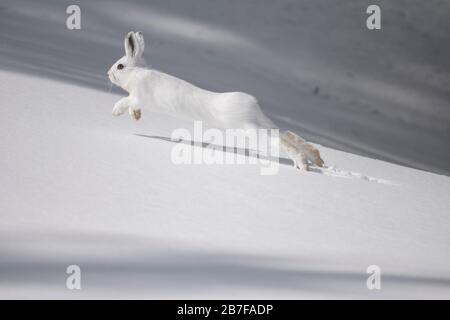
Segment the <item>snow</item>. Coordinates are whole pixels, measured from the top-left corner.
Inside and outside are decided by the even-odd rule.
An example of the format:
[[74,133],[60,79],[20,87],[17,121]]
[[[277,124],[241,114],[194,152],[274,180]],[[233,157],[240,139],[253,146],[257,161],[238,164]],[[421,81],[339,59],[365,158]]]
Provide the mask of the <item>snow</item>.
[[[450,177],[335,150],[342,149],[448,173],[448,113],[444,112],[447,77],[433,71],[436,66],[414,63],[421,57],[404,58],[408,47],[420,44],[395,43],[406,31],[402,27],[381,42],[391,47],[387,57],[399,66],[385,77],[375,49],[372,53],[373,65],[365,69],[363,50],[355,54],[353,70],[363,70],[354,78],[341,79],[348,62],[344,53],[353,49],[359,30],[343,36],[345,30],[355,30],[352,18],[332,31],[333,38],[319,39],[315,25],[337,23],[328,10],[323,10],[324,1],[304,1],[299,5],[285,0],[265,8],[254,3],[244,4],[241,11],[231,15],[231,7],[194,1],[192,7],[179,1],[169,9],[158,1],[148,8],[137,2],[107,6],[100,2],[80,4],[87,17],[79,33],[54,26],[65,25],[65,8],[56,1],[41,2],[4,1],[0,15],[0,95],[1,99],[0,138],[0,298],[250,298],[254,299],[309,298],[450,298]],[[256,95],[263,108],[281,126],[298,132],[315,142],[329,168],[305,173],[294,170],[290,161],[282,160],[277,175],[262,176],[258,165],[174,165],[169,158],[175,143],[167,140],[175,128],[193,128],[191,123],[145,111],[138,123],[126,115],[116,118],[111,115],[113,104],[125,94],[116,90],[108,92],[106,70],[123,53],[122,38],[126,31],[141,28],[149,42],[147,60],[156,67],[212,90],[241,90]],[[82,269],[82,290],[67,290],[65,269],[74,263]],[[382,272],[382,290],[367,290],[367,266],[379,265]],[[422,31],[432,39],[441,37],[441,9]],[[329,8],[339,17],[345,17],[362,4]],[[247,22],[243,17],[252,8],[255,16],[267,16],[267,20]],[[350,47],[338,46],[336,57],[323,48],[341,41]],[[405,14],[419,19],[420,4],[414,4]],[[140,9],[132,24],[122,11]],[[299,36],[304,43],[290,41],[300,25],[305,25]],[[268,10],[278,13],[282,5],[294,6],[282,14],[267,15]],[[438,50],[434,63],[446,66]],[[380,113],[368,112],[375,104]],[[320,85],[319,97],[311,92]]]
[[[411,297],[448,297],[449,291],[449,178],[321,147],[324,158],[338,170],[349,169],[396,184],[383,184],[316,172],[300,173],[282,162],[278,175],[261,176],[256,165],[173,165],[169,154],[175,144],[161,139],[142,136],[170,137],[171,128],[190,125],[161,115],[145,114],[140,122],[111,117],[110,110],[118,95],[49,80],[2,71],[0,75],[1,96],[16,108],[5,108],[1,120],[2,151],[1,200],[1,296],[29,298],[79,297],[218,298]],[[82,290],[75,293],[65,288],[65,269],[70,263],[82,267]],[[384,275],[381,292],[370,292],[365,285],[366,267],[373,264],[380,266]]]

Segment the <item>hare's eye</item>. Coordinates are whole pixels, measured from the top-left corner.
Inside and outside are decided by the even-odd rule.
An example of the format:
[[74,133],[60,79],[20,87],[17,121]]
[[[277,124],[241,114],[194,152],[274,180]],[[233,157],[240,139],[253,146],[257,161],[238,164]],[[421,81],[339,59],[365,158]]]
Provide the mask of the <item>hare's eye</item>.
[[117,70],[118,69],[120,70],[124,68],[124,65],[122,64],[118,64],[117,66]]

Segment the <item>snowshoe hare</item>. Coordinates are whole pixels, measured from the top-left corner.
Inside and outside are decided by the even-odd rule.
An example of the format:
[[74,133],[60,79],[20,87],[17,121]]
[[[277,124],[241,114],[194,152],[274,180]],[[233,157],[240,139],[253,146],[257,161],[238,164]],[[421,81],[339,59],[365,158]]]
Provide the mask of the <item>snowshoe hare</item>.
[[[142,58],[145,45],[142,32],[129,32],[126,36],[124,41],[125,55],[112,65],[108,73],[110,81],[119,86],[129,93],[130,95],[121,99],[113,106],[112,115],[119,116],[127,111],[136,120],[140,120],[142,109],[146,109],[171,114],[178,117],[200,120],[213,127],[228,129],[267,129],[276,128],[272,121],[263,113],[256,99],[251,95],[240,92],[231,92],[219,93],[205,90],[183,80],[155,70],[146,68]],[[308,170],[310,165],[324,166],[318,150],[299,136],[289,131],[280,135],[280,143],[282,147],[293,161],[296,168],[303,170]]]

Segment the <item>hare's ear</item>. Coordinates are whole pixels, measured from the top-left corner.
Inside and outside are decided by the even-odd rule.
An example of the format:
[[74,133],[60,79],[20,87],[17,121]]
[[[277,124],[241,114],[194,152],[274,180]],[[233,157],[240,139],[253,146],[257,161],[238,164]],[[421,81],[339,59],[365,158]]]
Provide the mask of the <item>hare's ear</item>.
[[141,57],[143,54],[145,48],[145,44],[143,34],[142,32],[135,32],[134,35],[136,47],[136,55],[137,57]]
[[125,36],[124,44],[125,52],[127,57],[134,58],[136,53],[136,41],[133,30]]

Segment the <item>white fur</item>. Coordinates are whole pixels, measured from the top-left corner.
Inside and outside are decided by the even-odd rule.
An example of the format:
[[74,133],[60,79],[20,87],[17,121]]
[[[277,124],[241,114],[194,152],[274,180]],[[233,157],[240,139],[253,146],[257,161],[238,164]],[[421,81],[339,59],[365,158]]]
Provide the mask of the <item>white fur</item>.
[[[108,71],[108,75],[111,81],[128,92],[130,96],[120,99],[114,106],[112,114],[118,116],[128,111],[137,121],[136,112],[145,109],[169,114],[179,117],[195,120],[201,120],[209,126],[226,129],[237,128],[249,129],[260,128],[275,128],[273,122],[263,114],[256,99],[251,95],[240,92],[229,92],[221,93],[213,92],[199,88],[188,82],[161,72],[143,67],[142,55],[144,51],[144,39],[142,33],[129,32],[126,36],[124,43],[126,55],[118,60]],[[297,135],[289,132],[281,136],[281,144],[296,164],[301,158],[299,169],[308,169],[308,160],[317,165],[321,165],[319,153],[315,157],[311,156],[311,150],[318,150]],[[120,64],[125,67],[121,69],[117,69]]]

